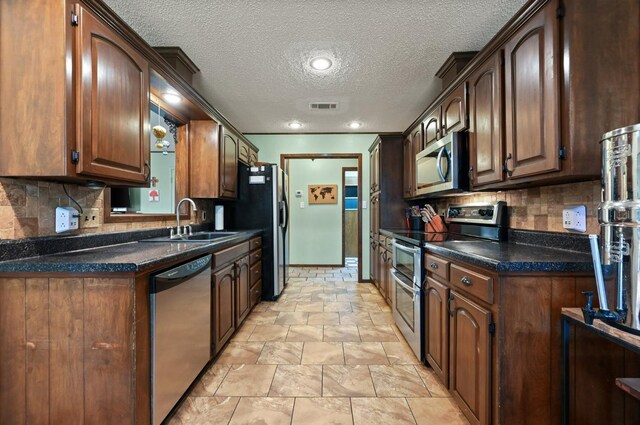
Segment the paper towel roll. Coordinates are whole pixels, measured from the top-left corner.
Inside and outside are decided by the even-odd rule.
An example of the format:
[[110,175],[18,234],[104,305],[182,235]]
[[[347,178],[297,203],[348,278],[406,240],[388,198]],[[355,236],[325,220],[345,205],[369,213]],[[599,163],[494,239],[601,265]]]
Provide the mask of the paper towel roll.
[[214,208],[214,217],[215,227],[214,227],[216,231],[219,231],[224,229],[224,206],[222,205],[216,205]]

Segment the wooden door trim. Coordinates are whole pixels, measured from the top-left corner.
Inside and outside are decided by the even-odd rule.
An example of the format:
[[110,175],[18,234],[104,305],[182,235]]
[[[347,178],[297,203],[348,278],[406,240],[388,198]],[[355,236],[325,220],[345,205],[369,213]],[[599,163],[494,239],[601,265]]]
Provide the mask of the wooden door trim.
[[358,270],[358,281],[362,282],[362,238],[363,234],[361,225],[362,221],[362,205],[360,193],[362,190],[362,176],[363,172],[362,161],[362,153],[304,153],[302,154],[280,154],[280,164],[282,169],[289,175],[289,159],[357,159],[358,179],[358,186],[359,190],[358,197]]
[[[345,180],[345,173],[348,171],[356,171],[359,175],[360,171],[355,167],[342,167],[342,209],[341,213],[342,219],[342,227],[341,225],[342,233],[342,265],[344,268],[346,264],[345,259],[345,233],[345,214],[346,208],[345,201],[346,203]],[[360,195],[361,189],[358,185],[357,200],[359,210],[360,204]],[[358,214],[357,227],[359,228],[361,227],[360,218]]]

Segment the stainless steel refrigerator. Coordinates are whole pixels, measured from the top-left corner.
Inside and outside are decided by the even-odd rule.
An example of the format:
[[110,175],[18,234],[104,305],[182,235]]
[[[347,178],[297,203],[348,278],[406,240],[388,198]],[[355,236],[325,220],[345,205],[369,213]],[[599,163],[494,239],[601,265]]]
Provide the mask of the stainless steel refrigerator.
[[229,229],[234,230],[259,229],[263,230],[262,273],[262,300],[274,300],[278,298],[287,282],[288,248],[288,242],[289,206],[287,197],[288,187],[288,181],[287,176],[277,164],[268,164],[251,168],[243,165],[239,166],[238,199],[225,204],[225,220]]

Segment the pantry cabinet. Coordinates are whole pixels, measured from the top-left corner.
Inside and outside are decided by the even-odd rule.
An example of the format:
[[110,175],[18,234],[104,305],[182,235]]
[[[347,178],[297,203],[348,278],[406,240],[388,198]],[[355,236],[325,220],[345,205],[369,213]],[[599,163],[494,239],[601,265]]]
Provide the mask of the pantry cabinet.
[[376,143],[368,156],[370,156],[370,194],[380,190],[380,143]]
[[409,198],[414,195],[416,178],[415,175],[415,157],[413,154],[413,149],[411,137],[407,136],[403,141],[403,198]]
[[150,171],[149,160],[149,66],[144,57],[100,19],[78,4],[75,11],[78,23],[75,36],[74,70],[77,77],[76,138],[78,155],[76,173],[99,179],[118,180],[141,184],[148,180]]

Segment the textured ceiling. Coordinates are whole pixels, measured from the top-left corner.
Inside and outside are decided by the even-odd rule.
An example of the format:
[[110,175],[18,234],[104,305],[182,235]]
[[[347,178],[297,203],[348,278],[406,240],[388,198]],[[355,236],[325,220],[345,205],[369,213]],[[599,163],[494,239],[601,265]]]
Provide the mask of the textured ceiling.
[[[194,87],[241,131],[247,133],[265,133],[294,132],[286,125],[295,119],[304,125],[300,131],[329,133],[350,131],[345,124],[354,120],[364,123],[358,132],[383,132],[404,131],[441,90],[440,80],[433,76],[453,51],[480,50],[523,4],[524,0],[335,0],[318,1],[304,0],[186,0],[105,0],[108,4],[152,46],[180,46],[202,71],[194,77]],[[316,56],[329,56],[336,65],[327,72],[312,71],[308,65],[309,59]],[[338,101],[339,109],[328,112],[310,111],[308,103],[315,101]]]

